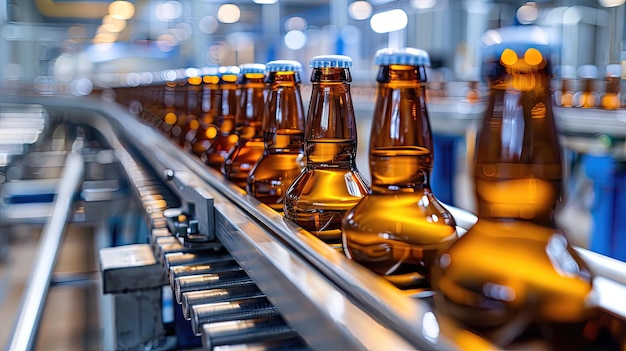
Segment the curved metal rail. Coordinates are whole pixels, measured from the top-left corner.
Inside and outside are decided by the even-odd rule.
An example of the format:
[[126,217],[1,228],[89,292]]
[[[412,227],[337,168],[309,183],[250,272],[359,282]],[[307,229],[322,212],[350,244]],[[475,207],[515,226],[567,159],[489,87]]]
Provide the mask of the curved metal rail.
[[71,152],[67,156],[57,194],[54,203],[52,214],[45,226],[38,247],[35,263],[27,284],[25,293],[23,297],[12,337],[7,346],[7,350],[13,351],[32,350],[37,332],[51,278],[72,206],[75,195],[80,187],[84,171],[84,163],[81,155],[75,152]]

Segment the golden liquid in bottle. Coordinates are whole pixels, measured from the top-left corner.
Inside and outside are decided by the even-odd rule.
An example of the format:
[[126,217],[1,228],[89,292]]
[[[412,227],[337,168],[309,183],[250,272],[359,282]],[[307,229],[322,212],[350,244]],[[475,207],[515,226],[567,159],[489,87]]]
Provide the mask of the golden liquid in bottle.
[[[301,174],[297,177],[287,195],[284,208],[286,217],[294,221],[308,231],[316,235],[322,240],[328,243],[339,243],[341,239],[341,221],[346,212],[353,207],[369,189],[365,182],[358,173],[349,168],[353,160],[353,152],[356,148],[356,141],[349,139],[330,139],[309,140],[307,144],[307,165]],[[317,163],[315,168],[309,166],[311,162]]]
[[[372,193],[365,196],[347,215],[342,227],[344,232],[343,243],[347,256],[379,274],[386,275],[398,271],[416,271],[426,276],[430,276],[430,268],[435,263],[437,256],[450,246],[457,238],[453,217],[436,199],[429,189],[423,186],[431,169],[432,159],[430,151],[426,148],[414,146],[375,147],[370,153],[370,159],[372,178]],[[383,190],[385,184],[405,184],[404,190],[394,185],[390,191]]]
[[280,129],[275,132],[265,132],[265,140],[271,141],[271,148],[264,154],[250,174],[247,191],[252,195],[275,210],[281,212],[283,211],[284,201],[285,194],[295,178],[299,175],[304,165],[304,154],[300,145],[303,145],[304,135],[303,130],[297,129]]

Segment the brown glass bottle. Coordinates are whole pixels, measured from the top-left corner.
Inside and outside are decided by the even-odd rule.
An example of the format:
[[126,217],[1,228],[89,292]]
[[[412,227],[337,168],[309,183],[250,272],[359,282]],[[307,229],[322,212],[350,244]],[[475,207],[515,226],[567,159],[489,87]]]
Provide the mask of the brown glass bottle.
[[[555,208],[561,198],[562,176],[561,149],[552,111],[552,99],[549,88],[551,76],[549,40],[544,31],[534,26],[505,28],[485,33],[484,39],[501,38],[484,47],[483,52],[486,58],[484,66],[489,85],[488,104],[478,139],[474,167],[474,180],[479,221],[440,257],[438,268],[434,269],[433,284],[438,292],[435,299],[437,307],[470,327],[488,334],[497,343],[503,346],[518,338],[531,325],[543,326],[548,332],[543,335],[559,349],[567,349],[571,340],[574,346],[591,312],[586,302],[591,289],[590,274],[554,222]],[[568,335],[572,330],[577,330],[578,334]]]
[[431,64],[426,51],[410,48],[396,50],[384,49],[376,52],[375,63],[380,66],[377,77],[378,87],[370,138],[369,153],[370,170],[372,181],[370,194],[366,195],[359,202],[344,218],[342,227],[343,246],[347,256],[380,274],[387,275],[399,271],[416,271],[430,277],[430,270],[439,254],[449,247],[457,238],[455,221],[450,213],[438,202],[430,188],[430,177],[433,161],[433,143],[425,97],[426,67]]
[[236,66],[220,67],[221,108],[215,121],[214,126],[209,127],[208,133],[212,136],[214,131],[210,128],[217,128],[215,140],[212,141],[210,147],[206,152],[207,165],[221,172],[221,168],[228,153],[238,140],[238,136],[234,133],[235,127],[235,120],[239,105],[237,81],[240,69]]
[[190,150],[191,145],[187,138],[188,132],[194,127],[198,127],[203,114],[202,111],[203,87],[202,82],[203,78],[199,69],[190,68],[186,70],[186,75],[187,75],[185,87],[185,98],[184,113],[185,117],[181,126],[181,133],[178,139],[179,146],[186,150]]
[[173,70],[161,71],[161,75],[164,81],[163,91],[161,96],[162,100],[161,107],[158,112],[159,119],[162,121],[160,129],[167,136],[171,135],[171,131],[178,121],[178,117],[175,104],[177,80],[177,73]]
[[291,220],[328,243],[339,243],[341,239],[341,222],[344,215],[369,191],[369,187],[360,174],[356,167],[357,130],[350,90],[351,77],[349,69],[353,63],[350,57],[340,55],[316,56],[310,61],[312,90],[305,130],[305,144],[306,166],[287,191],[284,207],[285,217]]
[[263,122],[264,144],[264,150],[263,154],[249,175],[247,182],[247,189],[248,193],[278,211],[282,212],[285,197],[287,190],[304,166],[304,130],[305,125],[304,110],[300,89],[300,75],[302,68],[299,62],[286,60],[278,60],[266,63],[268,91]]
[[561,85],[561,90],[557,91],[556,100],[556,104],[562,107],[573,107],[575,90],[575,67],[568,65],[561,65],[559,74]]
[[205,164],[208,160],[207,152],[210,148],[212,142],[217,138],[218,132],[217,121],[222,108],[222,97],[221,88],[219,84],[220,79],[217,68],[214,69],[206,69],[203,73],[202,82],[202,116],[196,123],[192,120],[189,125],[189,129],[186,135],[186,141],[190,144],[192,153],[199,157]]
[[581,83],[580,90],[575,93],[573,97],[573,104],[575,107],[586,108],[594,108],[599,106],[600,100],[600,96],[595,89],[594,83],[597,78],[597,67],[593,65],[583,65],[578,69],[578,73]]
[[264,81],[265,75],[265,64],[246,64],[240,65],[239,98],[240,103],[236,119],[236,127],[235,132],[239,138],[226,157],[221,171],[227,179],[244,189],[246,188],[248,175],[263,153],[264,148],[262,122],[265,104],[266,86]]
[[617,64],[612,64],[607,66],[605,78],[605,90],[601,100],[601,108],[608,110],[613,110],[617,109],[621,107],[620,88],[621,70],[621,66]]

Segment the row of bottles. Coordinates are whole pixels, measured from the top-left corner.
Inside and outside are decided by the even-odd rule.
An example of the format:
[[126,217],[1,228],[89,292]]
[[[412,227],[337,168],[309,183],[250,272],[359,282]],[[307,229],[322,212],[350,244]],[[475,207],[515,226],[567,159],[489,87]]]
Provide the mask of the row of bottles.
[[560,89],[556,89],[554,93],[554,99],[557,106],[569,108],[573,107],[582,108],[599,108],[607,110],[614,110],[626,107],[626,102],[620,87],[622,80],[621,65],[615,64],[606,65],[606,69],[602,79],[598,79],[599,76],[597,67],[593,65],[582,65],[576,70],[573,66],[563,65],[559,67],[558,75],[560,83]]
[[[553,220],[562,196],[562,151],[553,114],[551,47],[543,30],[530,26],[498,30],[500,40],[484,47],[484,70],[489,92],[486,111],[477,144],[473,170],[479,221],[460,238],[453,216],[437,199],[430,188],[430,173],[434,162],[433,143],[426,97],[426,69],[430,64],[427,52],[413,48],[380,50],[374,58],[378,69],[374,114],[369,142],[369,160],[372,184],[368,185],[356,167],[356,123],[350,89],[352,60],[347,56],[327,55],[311,59],[311,98],[305,120],[301,94],[300,63],[293,61],[274,61],[259,65],[221,68],[221,72],[202,76],[200,88],[191,89],[191,84],[166,83],[163,93],[148,94],[163,102],[152,117],[140,113],[174,141],[252,195],[329,244],[341,249],[348,257],[386,278],[414,271],[424,276],[435,293],[435,308],[505,347],[536,334],[546,339],[553,349],[580,349],[617,346],[615,338],[599,340],[608,327],[590,302],[593,277]],[[186,103],[176,103],[170,100],[182,86],[187,88]]]

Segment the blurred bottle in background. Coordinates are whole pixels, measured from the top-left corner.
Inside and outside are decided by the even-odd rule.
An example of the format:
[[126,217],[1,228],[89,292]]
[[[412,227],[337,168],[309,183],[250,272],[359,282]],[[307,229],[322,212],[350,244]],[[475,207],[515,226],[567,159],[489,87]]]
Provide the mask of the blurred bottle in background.
[[557,106],[566,107],[573,107],[574,100],[574,96],[576,89],[575,85],[576,81],[576,71],[574,66],[568,65],[560,65],[558,75],[559,76],[561,85],[559,90],[556,91],[555,96],[555,102]]
[[389,49],[379,50],[375,56],[375,64],[379,66],[377,78],[378,86],[370,136],[369,155],[370,170],[372,181],[370,194],[364,196],[354,208],[348,212],[343,221],[343,246],[347,256],[380,274],[387,275],[397,272],[418,272],[425,276],[430,276],[430,270],[439,255],[457,239],[455,222],[451,214],[438,202],[430,188],[430,175],[434,159],[432,137],[428,112],[425,100],[426,68],[431,64],[427,52],[418,49],[406,48],[397,50]]
[[611,64],[606,66],[606,72],[604,80],[605,84],[605,90],[602,96],[601,103],[601,108],[608,110],[613,110],[617,109],[621,107],[620,87],[621,73],[621,65],[615,64]]
[[181,133],[178,137],[178,143],[184,150],[190,150],[191,145],[187,138],[189,131],[193,128],[197,129],[199,126],[199,121],[202,116],[202,109],[203,85],[200,69],[191,68],[187,70],[187,78],[185,86],[186,90],[186,96],[184,109],[185,117]]
[[581,65],[578,70],[578,74],[580,82],[580,88],[574,95],[573,100],[573,104],[575,107],[586,108],[594,108],[599,106],[600,100],[600,95],[596,90],[594,84],[598,76],[598,68],[594,65]]
[[171,135],[171,130],[178,120],[175,103],[177,82],[176,71],[170,70],[163,72],[164,80],[164,85],[162,95],[161,109],[159,110],[158,114],[163,123],[161,123],[161,131],[167,136]]
[[186,137],[187,142],[191,145],[191,152],[200,158],[204,163],[208,162],[208,156],[207,152],[210,148],[212,143],[217,137],[218,132],[217,121],[222,109],[222,90],[221,92],[219,73],[216,69],[208,69],[203,73],[202,80],[202,115],[197,124],[193,123],[190,124]]
[[221,93],[221,108],[218,113],[215,123],[208,128],[207,133],[212,136],[215,135],[215,140],[211,141],[210,148],[206,151],[207,159],[206,163],[211,167],[221,172],[222,165],[230,150],[238,140],[238,136],[234,133],[235,129],[235,120],[239,106],[238,89],[237,82],[239,78],[240,69],[236,66],[220,67],[220,82],[219,82]]
[[237,113],[235,130],[238,140],[225,159],[221,172],[232,182],[245,189],[247,185],[247,179],[250,172],[263,153],[264,148],[262,124],[265,105],[266,87],[264,80],[265,76],[265,64],[240,64],[239,95],[240,103]]
[[305,124],[304,109],[300,90],[302,66],[298,61],[278,60],[266,63],[268,91],[262,128],[264,136],[264,152],[260,159],[251,171],[247,181],[247,189],[248,193],[278,211],[282,212],[287,190],[304,166],[304,131]]
[[313,57],[310,62],[312,90],[305,130],[305,145],[306,165],[287,192],[284,207],[285,217],[291,220],[329,244],[341,244],[341,222],[344,215],[369,191],[369,186],[356,168],[357,129],[350,89],[352,61],[350,57],[341,55],[327,55]]
[[[582,330],[593,313],[586,303],[592,287],[590,274],[561,231],[555,227],[555,210],[562,197],[562,152],[553,114],[550,90],[552,45],[547,34],[538,26],[504,28],[487,32],[483,38],[484,72],[489,82],[489,98],[478,140],[474,169],[478,222],[439,258],[439,267],[434,269],[433,283],[438,291],[435,301],[439,309],[470,327],[483,333],[503,347],[535,330],[539,332],[553,349],[578,349],[584,340]],[[502,41],[486,41],[495,36]]]

